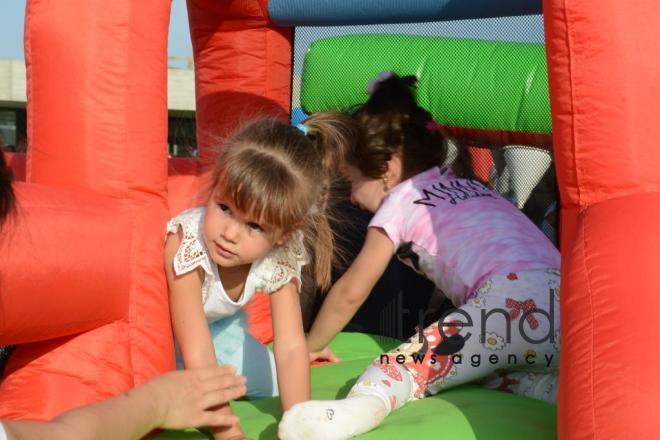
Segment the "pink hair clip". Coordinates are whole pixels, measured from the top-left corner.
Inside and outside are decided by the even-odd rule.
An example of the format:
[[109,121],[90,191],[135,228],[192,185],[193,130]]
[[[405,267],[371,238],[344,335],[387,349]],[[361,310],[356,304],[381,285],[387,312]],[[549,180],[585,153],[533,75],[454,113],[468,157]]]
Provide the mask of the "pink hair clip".
[[425,124],[425,128],[432,134],[440,133],[442,130],[441,125],[439,124],[434,120],[430,120]]
[[376,79],[369,80],[367,86],[367,91],[368,95],[372,95],[377,89],[380,83],[394,76],[396,74],[391,71],[381,71]]

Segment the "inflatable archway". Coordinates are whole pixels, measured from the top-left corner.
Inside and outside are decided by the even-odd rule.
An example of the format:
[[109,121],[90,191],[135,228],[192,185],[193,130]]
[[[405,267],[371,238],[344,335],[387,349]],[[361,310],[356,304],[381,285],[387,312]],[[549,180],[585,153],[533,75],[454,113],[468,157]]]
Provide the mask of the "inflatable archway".
[[[165,94],[166,38],[170,2],[162,0],[128,1],[75,0],[64,2],[28,1],[26,47],[30,151],[27,166],[27,183],[18,189],[21,210],[14,238],[0,254],[0,344],[19,343],[0,388],[0,417],[45,419],[67,408],[113,395],[172,367],[172,349],[161,255],[163,226],[172,205],[184,206],[198,186],[196,176],[211,157],[212,136],[223,136],[236,122],[236,108],[249,101],[254,109],[282,115],[289,110],[290,30],[272,25],[268,12],[277,10],[280,23],[288,25],[329,24],[307,9],[301,18],[287,14],[288,9],[300,11],[303,1],[235,2],[223,9],[218,1],[188,0],[196,62],[198,124],[201,134],[201,161],[172,167],[170,173],[190,182],[188,194],[168,195]],[[660,362],[660,300],[654,289],[659,283],[660,225],[660,153],[653,145],[654,106],[660,97],[658,54],[660,43],[654,35],[658,6],[650,0],[628,4],[604,0],[596,8],[586,0],[548,0],[544,8],[554,148],[562,202],[562,356],[558,430],[559,438],[654,438],[660,430],[657,414],[660,380],[655,373]],[[421,1],[409,6],[404,20],[461,18],[492,9],[475,0],[468,2],[432,2]],[[359,13],[360,22],[381,22],[400,2],[371,0],[374,16]],[[504,2],[508,13],[531,13],[520,6],[541,3],[511,1]],[[335,11],[345,10],[352,2],[337,1]],[[250,70],[231,71],[242,62]]]
[[[0,392],[0,417],[46,419],[72,407],[112,396],[174,367],[173,350],[162,255],[165,221],[173,211],[192,205],[199,188],[197,177],[212,154],[212,142],[201,143],[201,161],[172,161],[169,167],[176,190],[168,201],[167,116],[166,92],[167,58],[167,33],[171,2],[160,0],[106,2],[81,0],[56,3],[32,0],[27,3],[25,40],[28,81],[28,134],[30,141],[25,184],[18,185],[20,211],[10,240],[3,240],[0,277],[2,304],[0,316],[0,344],[19,344],[6,369]],[[221,137],[227,127],[210,121],[237,123],[232,119],[251,103],[255,112],[287,116],[290,103],[290,30],[273,27],[265,15],[265,2],[239,2],[222,9],[216,1],[190,1],[190,13],[197,71],[198,123],[202,132]]]

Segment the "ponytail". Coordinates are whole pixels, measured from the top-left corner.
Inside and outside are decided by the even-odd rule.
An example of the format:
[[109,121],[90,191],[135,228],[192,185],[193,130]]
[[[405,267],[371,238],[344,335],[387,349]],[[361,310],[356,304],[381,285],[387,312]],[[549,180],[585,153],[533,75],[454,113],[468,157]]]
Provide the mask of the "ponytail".
[[[365,130],[366,136],[358,145],[351,160],[366,177],[377,178],[382,176],[387,168],[387,163],[395,153],[401,156],[403,167],[402,179],[407,179],[434,166],[445,165],[447,157],[447,136],[442,126],[434,121],[432,115],[425,109],[419,106],[416,101],[416,88],[417,78],[413,76],[398,77],[395,73],[374,84],[372,94],[366,103],[354,112],[354,117]],[[457,157],[450,166],[458,177],[472,178],[471,156],[465,147],[458,145]]]
[[332,269],[334,261],[334,246],[335,244],[334,235],[330,226],[327,212],[325,213],[320,213],[315,219],[314,243],[311,244],[313,259],[312,264],[310,268],[313,272],[315,282],[317,286],[323,290],[327,290],[331,284]]
[[308,137],[321,160],[321,175],[317,176],[317,183],[320,187],[315,211],[311,217],[314,232],[308,236],[314,236],[314,242],[310,244],[314,255],[313,262],[314,277],[318,286],[324,290],[330,287],[332,270],[336,254],[334,234],[330,225],[337,217],[335,207],[339,198],[338,171],[348,155],[352,154],[355,142],[359,135],[359,129],[354,119],[350,116],[342,113],[322,112],[311,115],[303,123]]
[[333,112],[319,112],[308,117],[302,124],[307,130],[306,134],[314,146],[317,152],[322,159],[322,166],[326,177],[335,175],[339,167],[354,149],[354,145],[359,136],[359,129],[356,123],[352,117],[343,113]]

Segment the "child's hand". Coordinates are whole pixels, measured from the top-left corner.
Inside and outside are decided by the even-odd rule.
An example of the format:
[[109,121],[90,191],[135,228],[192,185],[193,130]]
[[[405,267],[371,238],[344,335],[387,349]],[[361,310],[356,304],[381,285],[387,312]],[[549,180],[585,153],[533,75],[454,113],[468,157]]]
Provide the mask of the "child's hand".
[[152,379],[147,385],[150,395],[160,403],[162,421],[158,426],[168,429],[181,429],[202,426],[232,426],[239,420],[228,411],[218,411],[218,407],[245,394],[245,378],[237,376],[233,368],[226,366],[211,367],[172,372]]
[[325,348],[319,351],[315,352],[310,352],[310,362],[319,361],[336,362],[340,362],[340,360],[329,347],[325,347]]

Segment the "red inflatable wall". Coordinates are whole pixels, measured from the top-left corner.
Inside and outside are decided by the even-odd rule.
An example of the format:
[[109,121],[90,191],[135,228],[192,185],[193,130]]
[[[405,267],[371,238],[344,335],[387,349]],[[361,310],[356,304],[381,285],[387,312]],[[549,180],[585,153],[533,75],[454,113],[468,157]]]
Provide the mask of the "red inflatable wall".
[[[205,185],[201,164],[210,165],[223,138],[245,119],[266,115],[287,117],[290,103],[291,32],[270,25],[265,1],[218,2],[190,0],[189,5],[196,64],[197,100],[201,159],[167,159],[166,46],[170,7],[168,0],[115,1],[89,0],[46,1],[28,0],[25,39],[28,86],[28,149],[26,184],[17,185],[19,212],[0,242],[0,344],[20,344],[11,357],[0,386],[0,418],[48,419],[69,408],[108,397],[173,368],[173,350],[163,265],[163,241],[166,218],[203,201]],[[251,307],[250,322],[267,322],[269,311],[263,298]],[[9,157],[13,170],[23,170],[21,155]],[[264,327],[257,336],[267,341],[269,330]]]
[[659,100],[660,44],[657,34],[660,3],[650,0],[623,3],[619,1],[549,0],[544,3],[545,25],[551,99],[555,156],[562,203],[562,271],[561,316],[562,322],[558,438],[563,439],[588,439],[657,438],[660,431],[660,377],[657,373],[660,362],[660,296],[657,291],[660,284],[660,152],[653,134],[658,123],[656,106]]
[[287,118],[290,112],[291,90],[291,73],[292,52],[291,29],[276,27],[269,22],[267,0],[243,0],[228,2],[213,0],[188,0],[188,9],[196,70],[197,137],[201,162],[204,168],[211,165],[218,146],[238,125],[258,116],[272,116]]
[[[167,125],[166,94],[167,32],[171,2],[160,0],[123,1],[83,0],[51,1],[28,0],[25,36],[27,73],[29,153],[27,163],[27,189],[19,191],[19,205],[26,215],[19,215],[11,240],[21,244],[2,256],[2,308],[13,313],[4,319],[14,330],[3,329],[3,335],[18,335],[8,343],[37,341],[19,346],[11,357],[0,390],[0,417],[45,419],[71,407],[111,396],[173,368],[173,349],[162,260],[164,224],[167,218]],[[95,322],[102,325],[80,334]]]

